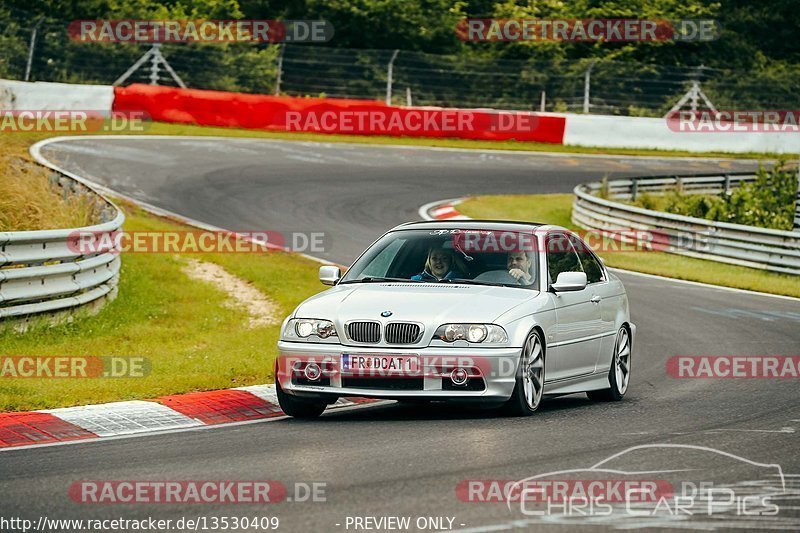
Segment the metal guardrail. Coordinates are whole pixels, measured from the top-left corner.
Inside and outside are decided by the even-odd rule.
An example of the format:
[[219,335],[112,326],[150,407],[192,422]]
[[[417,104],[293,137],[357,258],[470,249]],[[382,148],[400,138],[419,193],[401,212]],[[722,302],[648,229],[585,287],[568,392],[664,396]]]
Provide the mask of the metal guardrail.
[[76,244],[76,235],[90,232],[101,239],[105,233],[113,238],[113,233],[120,230],[125,217],[120,209],[107,199],[86,185],[56,171],[52,171],[51,182],[56,182],[62,189],[65,195],[80,194],[91,194],[100,204],[102,223],[88,227],[64,229],[13,232],[0,232],[0,319],[66,310],[94,302],[104,297],[112,298],[116,295],[121,261],[118,250],[112,248],[101,253],[83,254]]
[[[575,198],[573,203],[572,222],[584,228],[596,230],[641,230],[658,234],[659,249],[672,253],[776,272],[800,275],[800,232],[785,231],[714,221],[649,210],[613,200],[634,200],[642,193],[660,194],[678,187],[685,192],[694,194],[719,193],[755,179],[755,173],[738,173],[737,174],[682,176],[654,178],[640,178],[613,180],[603,184],[598,182],[580,185],[574,189]],[[596,196],[603,188],[607,188],[607,200]]]

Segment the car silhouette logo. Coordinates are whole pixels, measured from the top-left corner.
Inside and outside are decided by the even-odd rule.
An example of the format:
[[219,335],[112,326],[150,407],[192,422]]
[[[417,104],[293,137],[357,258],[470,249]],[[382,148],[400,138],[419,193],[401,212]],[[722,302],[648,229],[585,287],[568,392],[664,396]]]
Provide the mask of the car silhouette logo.
[[381,314],[382,317],[388,317],[392,315],[393,314],[392,312],[387,310],[388,311],[383,311]]

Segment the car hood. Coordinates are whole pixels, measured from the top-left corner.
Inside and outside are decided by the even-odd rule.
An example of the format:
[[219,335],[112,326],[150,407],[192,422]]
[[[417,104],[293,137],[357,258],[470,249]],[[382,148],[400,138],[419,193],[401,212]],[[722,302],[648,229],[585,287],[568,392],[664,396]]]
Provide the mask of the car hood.
[[[331,319],[341,324],[349,320],[364,319],[384,321],[413,321],[427,323],[464,322],[491,322],[515,307],[536,297],[540,292],[534,290],[473,285],[413,283],[365,283],[340,285],[310,298],[298,306],[294,316],[300,318],[312,318]],[[391,317],[382,319],[381,314],[385,311],[391,311]]]

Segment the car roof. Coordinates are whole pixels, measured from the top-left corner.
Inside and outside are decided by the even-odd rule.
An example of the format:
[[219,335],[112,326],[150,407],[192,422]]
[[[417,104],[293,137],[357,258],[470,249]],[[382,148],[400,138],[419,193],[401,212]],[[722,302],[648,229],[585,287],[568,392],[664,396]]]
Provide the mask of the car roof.
[[495,220],[485,220],[475,219],[459,220],[449,219],[447,220],[440,220],[418,221],[401,224],[393,228],[389,231],[394,231],[402,229],[440,229],[444,228],[453,229],[459,229],[511,231],[521,231],[566,229],[559,226],[549,225],[540,223],[523,221]]

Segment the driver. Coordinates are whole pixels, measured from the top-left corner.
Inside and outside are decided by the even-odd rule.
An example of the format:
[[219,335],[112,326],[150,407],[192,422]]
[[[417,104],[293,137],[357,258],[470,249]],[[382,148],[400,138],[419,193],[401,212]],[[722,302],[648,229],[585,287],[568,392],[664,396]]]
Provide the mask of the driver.
[[510,276],[511,276],[521,284],[528,285],[534,281],[531,272],[532,261],[527,253],[519,251],[515,251],[513,252],[509,252],[507,258],[507,268]]
[[445,279],[461,278],[461,274],[454,270],[454,256],[452,252],[438,247],[431,247],[428,251],[427,258],[425,263],[424,270],[420,273],[409,278],[415,281],[437,281]]

